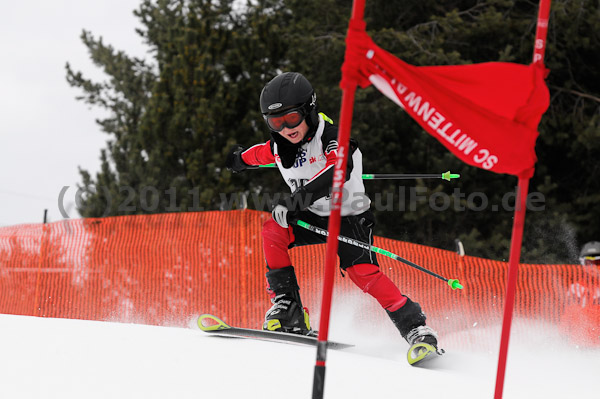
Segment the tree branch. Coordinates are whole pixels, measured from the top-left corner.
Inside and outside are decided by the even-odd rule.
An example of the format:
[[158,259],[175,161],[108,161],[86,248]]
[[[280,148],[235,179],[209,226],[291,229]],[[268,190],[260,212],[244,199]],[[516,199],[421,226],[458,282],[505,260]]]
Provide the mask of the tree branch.
[[567,89],[552,85],[549,85],[549,87],[558,91],[573,94],[578,96],[581,97],[590,99],[600,103],[600,97],[598,97],[588,94],[573,90],[569,89]]

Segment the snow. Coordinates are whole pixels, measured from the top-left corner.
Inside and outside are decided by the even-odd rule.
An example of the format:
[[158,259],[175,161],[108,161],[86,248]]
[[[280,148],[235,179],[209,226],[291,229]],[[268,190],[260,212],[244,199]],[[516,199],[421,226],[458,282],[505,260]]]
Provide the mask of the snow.
[[[209,336],[197,329],[9,315],[0,315],[0,351],[3,360],[0,364],[0,398],[194,398],[216,397],[225,398],[261,398],[268,397],[311,398],[316,351],[314,347],[241,339]],[[329,350],[327,358],[325,398],[369,398],[373,397],[436,398],[492,398],[495,384],[497,353],[474,352],[447,348],[447,353],[424,368],[410,367],[405,360],[406,345],[398,340],[389,343],[387,337],[355,337],[352,342],[358,346],[345,350]],[[596,350],[576,350],[558,342],[552,344],[544,340],[539,346],[511,347],[503,398],[591,398],[600,390],[600,352]]]

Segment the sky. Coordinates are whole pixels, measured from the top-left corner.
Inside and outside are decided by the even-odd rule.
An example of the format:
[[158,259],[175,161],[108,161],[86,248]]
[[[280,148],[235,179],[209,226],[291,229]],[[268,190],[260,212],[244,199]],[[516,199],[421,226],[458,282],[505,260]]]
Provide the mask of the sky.
[[64,219],[58,205],[59,193],[66,186],[63,203],[64,213],[70,218],[80,217],[75,208],[76,186],[81,183],[78,167],[90,172],[93,177],[100,167],[100,149],[105,148],[108,137],[94,121],[107,115],[104,111],[89,106],[75,98],[82,92],[67,83],[65,66],[68,61],[74,71],[81,71],[85,77],[98,81],[106,80],[106,75],[91,62],[87,49],[79,37],[84,29],[91,32],[96,37],[102,36],[104,43],[135,57],[149,59],[147,47],[134,29],[142,26],[132,12],[139,7],[140,0],[36,0],[3,2],[0,16],[0,226],[43,222],[44,209],[48,209],[48,222]]
[[[0,398],[58,398],[62,399],[97,398],[149,399],[158,398],[252,398],[279,397],[304,399],[311,398],[316,351],[314,347],[241,339],[210,336],[197,329],[153,326],[95,321],[42,318],[28,316],[0,315],[0,352],[3,360],[0,364]],[[404,356],[408,345],[398,337],[392,342],[376,334],[367,335],[351,330],[337,331],[334,323],[331,337],[355,344],[353,348],[341,350],[328,350],[327,356],[324,399],[405,398],[434,399],[493,399],[496,376],[497,351],[484,352],[446,347],[446,354],[429,362],[425,368],[409,366]],[[595,397],[600,389],[599,350],[578,350],[568,347],[557,337],[549,337],[546,330],[540,328],[537,345],[511,338],[503,399],[579,399]]]

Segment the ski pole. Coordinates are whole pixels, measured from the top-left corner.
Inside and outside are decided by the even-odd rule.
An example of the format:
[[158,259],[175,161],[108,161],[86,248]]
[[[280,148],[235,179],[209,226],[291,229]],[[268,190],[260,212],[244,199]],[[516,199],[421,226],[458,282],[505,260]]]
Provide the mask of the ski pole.
[[[353,239],[340,235],[339,234],[338,240],[347,244],[353,245],[391,258],[404,263],[410,266],[426,273],[432,276],[447,282],[452,289],[463,289],[463,288],[458,279],[448,279],[399,256],[391,252],[381,248]],[[329,236],[329,232],[325,230],[300,220],[293,222],[303,228],[324,236]]]
[[[438,179],[438,178],[449,181],[452,179],[460,178],[460,174],[455,174],[448,171],[443,173],[429,174],[363,174],[362,177],[363,180],[393,179],[397,180],[400,179],[415,179],[419,178],[430,179]],[[269,164],[261,165],[258,167],[267,168],[273,168],[277,166],[273,163]]]
[[449,171],[439,174],[440,173],[434,174],[363,174],[362,179],[366,180],[389,179],[415,179],[419,178],[430,179],[428,178],[435,179],[440,178],[444,180],[450,181],[451,179],[455,179],[460,178],[460,174],[454,174]]

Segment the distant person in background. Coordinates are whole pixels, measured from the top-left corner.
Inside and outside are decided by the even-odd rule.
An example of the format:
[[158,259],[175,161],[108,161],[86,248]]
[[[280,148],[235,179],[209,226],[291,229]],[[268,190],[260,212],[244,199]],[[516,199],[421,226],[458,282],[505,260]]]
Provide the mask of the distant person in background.
[[585,267],[584,271],[585,273],[584,278],[573,283],[569,288],[568,297],[569,302],[576,303],[585,308],[590,305],[600,305],[600,287],[597,283],[600,276],[600,241],[593,241],[585,244],[582,248],[579,259],[581,265]]
[[585,244],[582,248],[580,255],[580,263],[585,266],[596,266],[596,267],[600,266],[600,241],[593,241]]
[[593,241],[585,244],[581,250],[579,260],[582,267],[582,273],[577,276],[569,287],[566,296],[566,305],[561,320],[561,330],[569,335],[571,341],[579,345],[586,346],[595,346],[600,345],[600,241]]

